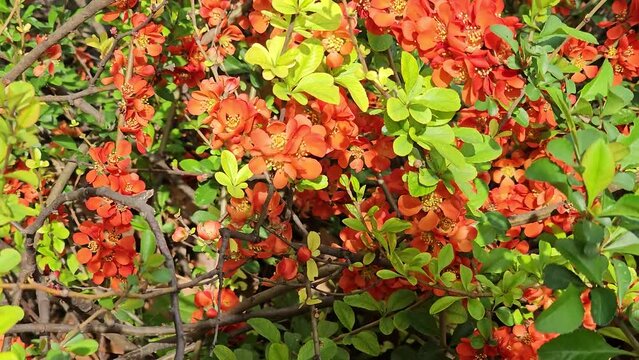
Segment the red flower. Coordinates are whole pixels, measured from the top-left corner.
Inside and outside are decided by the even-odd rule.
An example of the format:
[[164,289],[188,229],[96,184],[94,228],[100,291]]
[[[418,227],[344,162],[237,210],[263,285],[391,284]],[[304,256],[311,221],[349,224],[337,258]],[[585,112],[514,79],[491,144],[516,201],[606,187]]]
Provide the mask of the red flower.
[[[150,22],[135,33],[133,42],[136,47],[144,51],[151,56],[158,56],[162,51],[162,44],[164,43],[165,39],[161,32],[162,32],[162,25],[157,24]],[[137,13],[132,16],[131,20],[133,27],[138,27],[148,19],[147,15]]]
[[109,22],[114,20],[118,18],[120,14],[124,14],[124,20],[126,20],[128,16],[127,14],[127,10],[133,8],[137,4],[137,0],[116,0],[110,5],[116,8],[112,11],[108,12],[103,15],[102,20]]
[[127,225],[131,222],[133,215],[129,208],[123,205],[117,203],[110,199],[103,197],[91,197],[86,201],[86,205],[89,210],[96,211],[98,215],[110,224],[114,226]]
[[207,112],[211,116],[217,111],[222,96],[234,91],[239,85],[239,79],[224,76],[220,76],[220,81],[218,82],[212,79],[203,80],[199,85],[199,90],[192,93],[190,99],[187,104],[187,111],[193,115],[200,115]]
[[288,258],[284,258],[276,265],[276,271],[272,279],[275,280],[282,279],[288,281],[292,280],[297,276],[298,270],[298,265],[296,261],[292,259]]
[[224,0],[202,0],[201,3],[200,14],[203,18],[208,20],[208,24],[212,27],[215,27],[221,24],[226,18],[227,9],[229,9],[230,5],[230,1]]
[[326,154],[327,148],[323,137],[313,128],[307,119],[290,119],[288,123],[278,122],[273,122],[268,125],[265,130],[258,128],[253,130],[250,135],[254,148],[250,151],[253,156],[249,163],[252,173],[259,174],[269,170],[275,170],[273,183],[277,189],[285,188],[289,180],[304,179],[315,179],[321,174],[322,168],[320,162],[308,156],[312,155],[321,157]]
[[87,173],[86,177],[87,181],[95,187],[110,186],[109,175],[114,175],[118,176],[126,172],[131,163],[129,156],[131,149],[131,143],[122,140],[118,142],[117,147],[114,142],[108,142],[102,146],[89,149],[89,154],[94,162],[94,168]]

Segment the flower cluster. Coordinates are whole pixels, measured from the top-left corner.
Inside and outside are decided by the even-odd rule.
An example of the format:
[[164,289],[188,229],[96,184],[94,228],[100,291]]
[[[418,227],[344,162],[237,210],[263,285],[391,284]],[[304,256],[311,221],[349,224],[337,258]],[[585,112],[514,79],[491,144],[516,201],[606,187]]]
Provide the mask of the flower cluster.
[[[100,285],[107,279],[111,280],[110,285],[114,288],[119,288],[120,284],[136,271],[134,261],[137,255],[131,222],[133,215],[130,208],[105,197],[92,197],[86,200],[86,207],[95,212],[101,220],[97,222],[89,221],[83,222],[79,228],[80,232],[74,234],[73,239],[75,244],[82,246],[77,255],[80,263],[85,264],[93,276],[93,282]],[[116,143],[108,142],[98,147],[94,147],[89,150],[89,154],[93,162],[93,167],[86,175],[87,182],[96,188],[107,187],[123,195],[133,195],[138,194],[145,190],[146,185],[139,177],[137,173],[130,172],[131,160],[131,144],[125,140],[121,140]]]

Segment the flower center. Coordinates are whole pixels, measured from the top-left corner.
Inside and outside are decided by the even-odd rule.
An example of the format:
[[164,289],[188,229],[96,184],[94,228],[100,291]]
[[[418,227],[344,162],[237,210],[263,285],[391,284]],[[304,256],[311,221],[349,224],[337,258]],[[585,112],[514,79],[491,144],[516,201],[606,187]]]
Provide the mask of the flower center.
[[331,52],[339,52],[345,42],[344,39],[338,37],[332,34],[331,35],[323,40],[323,44],[326,51]]
[[585,62],[582,56],[580,55],[570,61],[574,64],[573,65],[582,70],[585,65]]
[[87,246],[90,251],[95,254],[98,250],[99,249],[99,245],[96,241],[92,240],[88,243],[88,245]]
[[483,43],[483,35],[480,28],[476,26],[470,26],[466,28],[467,37],[466,35],[467,52],[472,52],[480,49]]
[[207,112],[212,112],[213,108],[215,107],[218,102],[217,99],[212,98],[208,100],[207,100],[206,104]]
[[448,218],[445,218],[439,221],[439,227],[442,231],[447,232],[451,230],[454,226],[454,221]]
[[232,130],[236,129],[239,124],[241,119],[239,115],[237,114],[233,114],[235,115],[226,115],[226,127],[231,130]]
[[149,39],[146,35],[142,34],[140,34],[136,37],[135,41],[138,46],[138,47],[143,48],[147,47],[149,44]]
[[285,146],[287,142],[286,135],[287,134],[281,133],[277,133],[279,134],[274,134],[270,136],[271,142],[271,148],[277,150],[282,150]]
[[395,15],[396,16],[402,16],[406,7],[407,0],[392,0],[391,3],[391,10]]
[[438,209],[439,205],[441,204],[443,200],[442,197],[437,194],[433,192],[429,194],[422,198],[422,209],[426,212],[432,211]]
[[364,154],[364,150],[362,149],[358,146],[351,146],[350,150],[353,157],[357,159],[361,159],[362,158]]

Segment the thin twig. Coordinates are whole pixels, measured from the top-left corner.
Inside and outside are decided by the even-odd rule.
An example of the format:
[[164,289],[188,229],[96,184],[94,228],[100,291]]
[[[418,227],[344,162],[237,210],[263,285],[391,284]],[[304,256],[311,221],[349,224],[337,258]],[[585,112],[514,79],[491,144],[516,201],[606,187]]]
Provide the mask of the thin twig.
[[52,33],[47,36],[46,40],[40,43],[28,53],[21,57],[20,61],[7,72],[2,79],[5,85],[15,80],[35,62],[43,54],[52,46],[56,44],[65,37],[97,13],[111,4],[114,0],[92,0],[87,6],[81,9],[68,19],[65,23]]
[[112,84],[100,87],[90,86],[86,89],[74,93],[63,95],[47,95],[38,97],[38,100],[45,102],[70,102],[77,99],[90,95],[102,92],[110,91],[116,89],[116,86]]

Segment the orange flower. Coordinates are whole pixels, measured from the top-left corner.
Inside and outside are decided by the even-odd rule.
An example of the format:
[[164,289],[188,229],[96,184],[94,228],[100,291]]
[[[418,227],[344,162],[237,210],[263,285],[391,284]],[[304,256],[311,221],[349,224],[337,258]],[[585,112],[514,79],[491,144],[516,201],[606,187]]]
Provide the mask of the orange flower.
[[193,115],[200,115],[206,113],[210,115],[214,114],[217,110],[222,96],[234,91],[239,85],[239,79],[225,76],[220,76],[220,81],[218,82],[211,78],[202,81],[199,85],[199,90],[192,93],[187,105],[187,111]]
[[103,15],[102,20],[109,22],[114,20],[118,18],[120,14],[124,14],[124,20],[126,20],[128,16],[127,14],[127,10],[133,8],[137,4],[137,0],[115,0],[111,6],[116,8],[112,11],[108,12]]
[[258,174],[268,170],[275,170],[273,182],[277,189],[285,188],[289,180],[304,179],[315,179],[321,174],[322,168],[320,162],[307,156],[312,155],[321,157],[326,154],[327,148],[323,137],[313,130],[310,122],[306,119],[290,119],[288,123],[278,122],[273,122],[268,125],[265,130],[258,128],[253,130],[250,135],[254,148],[250,151],[253,156],[249,163],[250,168],[253,173]]
[[216,120],[212,119],[211,126],[213,133],[216,136],[225,141],[230,139],[244,132],[251,125],[252,111],[251,106],[245,101],[241,99],[228,98],[223,100],[219,104]]
[[129,208],[120,204],[115,203],[114,201],[104,197],[92,197],[87,200],[85,204],[89,210],[96,211],[98,215],[104,219],[110,224],[114,226],[127,225],[131,222],[133,215]]
[[298,266],[297,261],[290,258],[283,258],[276,266],[276,271],[271,280],[275,280],[282,279],[288,281],[293,280],[297,276],[298,270]]
[[[133,43],[137,48],[145,51],[151,56],[157,56],[161,54],[162,50],[162,44],[164,43],[165,39],[162,33],[162,25],[157,24],[150,22],[135,33]],[[133,27],[138,27],[148,19],[147,15],[137,13],[132,16],[131,20]]]
[[219,25],[226,20],[227,14],[227,10],[230,6],[230,1],[222,0],[202,0],[201,3],[200,14],[203,18],[207,19],[209,26],[215,27]]
[[86,176],[87,181],[95,187],[101,187],[110,185],[109,175],[120,175],[126,172],[132,162],[129,157],[131,150],[131,145],[128,141],[120,140],[117,145],[113,142],[108,142],[101,147],[94,147],[89,150],[89,154],[94,162],[94,168],[89,171]]

